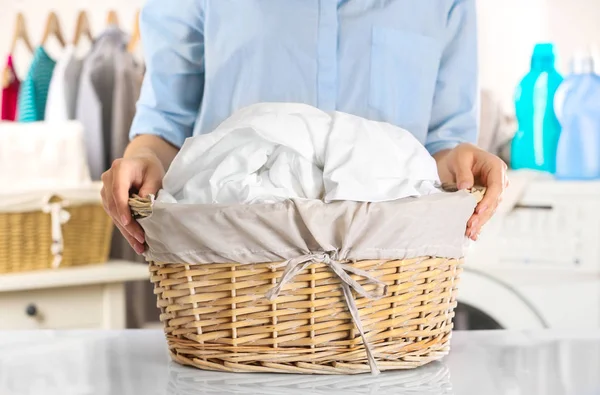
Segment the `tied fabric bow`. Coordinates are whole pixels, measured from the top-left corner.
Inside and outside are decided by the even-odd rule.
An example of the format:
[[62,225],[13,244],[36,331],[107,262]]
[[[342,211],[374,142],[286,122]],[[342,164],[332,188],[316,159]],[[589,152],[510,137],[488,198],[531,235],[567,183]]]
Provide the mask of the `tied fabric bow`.
[[[304,270],[313,263],[322,263],[329,267],[339,278],[341,282],[341,286],[348,309],[355,325],[361,336],[365,349],[371,370],[372,375],[376,375],[380,373],[378,368],[370,346],[366,338],[355,301],[351,290],[366,298],[374,300],[378,299],[387,294],[387,285],[383,282],[375,278],[367,272],[343,263],[330,257],[336,253],[324,253],[309,254],[296,258],[290,259],[282,263],[271,266],[274,268],[285,267],[284,272],[278,284],[268,291],[266,295],[267,299],[271,301],[277,298],[283,288],[287,283],[291,282],[296,275]],[[349,275],[349,273],[361,276],[366,279],[368,283],[375,284],[381,286],[376,290],[383,291],[379,293],[366,291],[362,286]]]
[[67,202],[62,201],[60,202],[51,202],[49,198],[47,203],[43,208],[43,212],[51,214],[51,236],[52,238],[51,251],[54,257],[51,267],[55,269],[59,267],[62,261],[64,244],[61,226],[70,220],[70,213],[63,209],[63,207]]

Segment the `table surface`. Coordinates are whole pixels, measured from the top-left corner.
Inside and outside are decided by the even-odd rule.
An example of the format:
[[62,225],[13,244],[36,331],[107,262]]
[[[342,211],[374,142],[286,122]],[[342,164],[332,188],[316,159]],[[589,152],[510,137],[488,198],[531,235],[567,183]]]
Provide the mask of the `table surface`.
[[38,289],[57,288],[73,286],[80,286],[94,284],[117,283],[138,280],[148,280],[149,276],[148,265],[120,260],[111,260],[103,264],[86,265],[71,267],[33,271],[10,273],[0,275],[0,293],[5,292],[33,290]]
[[0,332],[0,394],[18,395],[23,394],[112,394],[176,395],[193,394],[270,394],[274,395],[343,394],[452,394],[456,395],[479,394],[537,394],[550,395],[567,394],[585,395],[600,394],[600,331],[578,332],[551,331],[514,332],[508,331],[454,332],[450,355],[444,359],[414,370],[385,372],[380,375],[330,376],[271,374],[242,374],[209,372],[181,366],[168,360],[165,338],[160,330],[129,330],[124,331],[42,331]]

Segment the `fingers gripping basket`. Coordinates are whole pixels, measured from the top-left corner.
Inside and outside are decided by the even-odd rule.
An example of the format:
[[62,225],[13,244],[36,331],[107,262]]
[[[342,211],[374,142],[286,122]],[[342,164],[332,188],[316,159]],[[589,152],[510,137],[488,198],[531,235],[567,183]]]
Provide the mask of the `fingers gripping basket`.
[[465,225],[483,191],[469,195],[465,191],[385,203],[364,203],[344,202],[328,204],[289,201],[278,205],[220,206],[160,205],[137,197],[129,200],[133,211],[146,233],[149,248],[146,253],[172,358],[179,363],[209,370],[240,372],[269,372],[342,374],[413,368],[441,358],[448,353],[463,248]]

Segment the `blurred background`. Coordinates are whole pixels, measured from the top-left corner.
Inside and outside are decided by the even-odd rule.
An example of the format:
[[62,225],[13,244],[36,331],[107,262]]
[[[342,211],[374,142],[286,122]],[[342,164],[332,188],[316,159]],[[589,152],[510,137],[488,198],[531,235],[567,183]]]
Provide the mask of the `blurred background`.
[[[533,47],[536,42],[549,41],[556,44],[559,54],[557,68],[565,73],[568,69],[569,57],[579,48],[583,48],[588,44],[600,44],[600,6],[596,0],[529,0],[525,2],[517,0],[494,1],[490,0],[477,0],[479,32],[480,70],[480,79],[482,88],[491,90],[498,96],[506,110],[513,112],[513,96],[515,86],[528,68]],[[109,0],[99,2],[91,0],[1,0],[3,11],[0,15],[0,28],[3,39],[0,43],[0,54],[6,54],[10,46],[15,17],[18,12],[23,12],[26,17],[28,31],[35,44],[42,36],[48,12],[54,10],[60,18],[61,26],[70,39],[76,24],[77,15],[80,10],[86,10],[94,32],[99,33],[106,24],[106,13],[110,10],[116,10],[122,28],[128,31],[132,29],[135,13],[143,4],[144,0],[129,0],[125,1]],[[30,62],[15,56],[20,73],[26,73]]]
[[[0,329],[157,327],[159,315],[144,261],[131,252],[117,234],[110,240],[112,229],[103,214],[98,195],[97,173],[122,154],[143,74],[142,42],[137,41],[136,16],[144,0],[0,0],[0,63],[3,69],[3,122],[0,126],[0,176],[3,183],[23,184],[26,197],[0,196]],[[470,254],[461,282],[455,324],[458,329],[514,329],[587,327],[600,328],[600,137],[600,110],[594,106],[600,93],[590,61],[600,47],[600,2],[596,0],[478,0],[481,101],[480,147],[497,154],[517,169],[511,172],[511,187],[502,206]],[[24,123],[11,121],[18,116],[6,105],[25,84],[18,85],[34,67],[40,79],[47,73],[48,59],[58,59],[64,77],[54,85],[68,86],[69,69],[76,68],[84,82],[102,92],[98,97],[69,106],[53,105],[51,110],[28,113],[38,102],[33,92],[28,106],[19,104],[20,115],[40,120],[49,115],[62,122],[36,130],[45,149],[33,150],[23,138]],[[92,57],[108,65],[114,89],[105,91],[85,60]],[[59,181],[60,196],[48,189],[42,195],[30,192],[41,169]],[[89,173],[77,171],[85,156],[70,155],[69,146],[88,151],[102,145],[102,156],[90,164]],[[95,52],[88,37],[114,36],[116,41],[108,43],[104,55]],[[78,41],[73,55],[64,61],[64,45]],[[112,136],[90,143],[90,129]],[[41,155],[43,165],[27,166]],[[35,51],[42,41],[45,55]]]

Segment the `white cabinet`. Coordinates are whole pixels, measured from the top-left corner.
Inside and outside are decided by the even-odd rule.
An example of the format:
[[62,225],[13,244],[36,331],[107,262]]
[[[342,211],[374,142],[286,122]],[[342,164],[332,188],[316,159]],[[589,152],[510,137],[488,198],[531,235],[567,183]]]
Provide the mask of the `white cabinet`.
[[0,330],[29,329],[74,329],[83,328],[106,329],[125,329],[125,281],[147,280],[149,276],[147,266],[143,264],[118,261],[112,261],[102,265],[94,265],[71,268],[0,275]]

